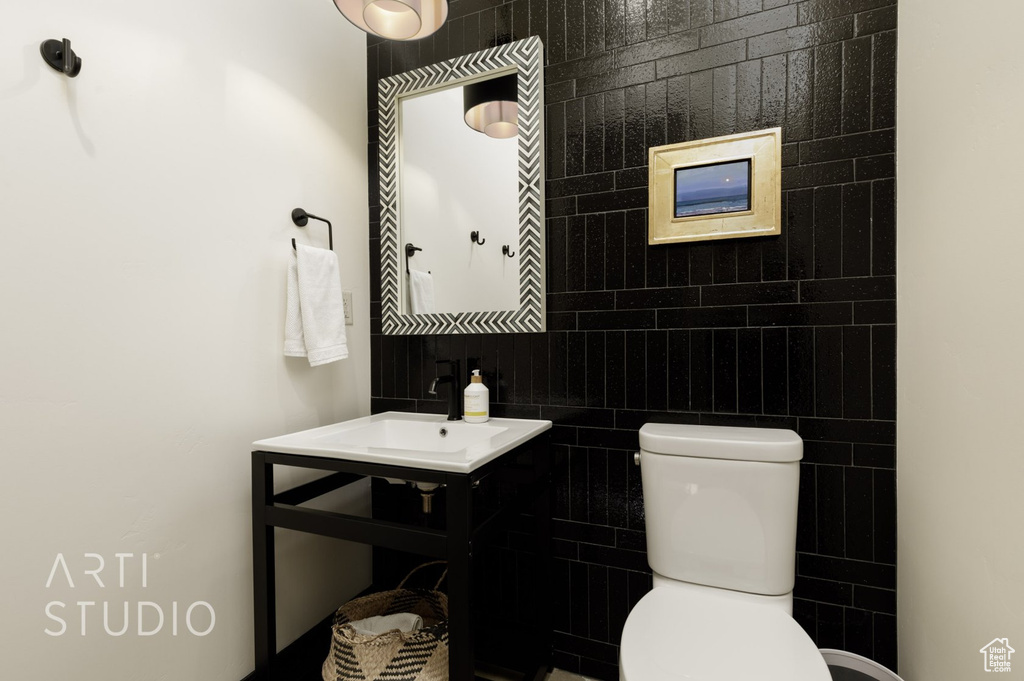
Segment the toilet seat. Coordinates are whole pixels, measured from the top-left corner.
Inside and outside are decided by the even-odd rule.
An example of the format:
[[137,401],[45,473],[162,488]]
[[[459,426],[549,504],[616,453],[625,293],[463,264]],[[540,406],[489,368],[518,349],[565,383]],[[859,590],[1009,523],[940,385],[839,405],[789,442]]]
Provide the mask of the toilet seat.
[[700,681],[831,681],[831,676],[825,662],[806,632],[783,609],[733,598],[727,593],[719,595],[660,586],[645,595],[631,611],[624,626],[620,651],[620,681],[668,681],[672,679]]

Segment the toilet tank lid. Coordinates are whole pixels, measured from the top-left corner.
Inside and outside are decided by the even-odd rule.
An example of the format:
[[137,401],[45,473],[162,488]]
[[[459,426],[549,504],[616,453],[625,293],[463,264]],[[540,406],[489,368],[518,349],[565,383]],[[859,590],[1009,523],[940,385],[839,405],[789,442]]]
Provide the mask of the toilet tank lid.
[[659,454],[742,461],[779,462],[799,461],[802,457],[802,439],[792,430],[782,429],[708,426],[702,425],[646,423],[639,431],[639,443],[642,451]]

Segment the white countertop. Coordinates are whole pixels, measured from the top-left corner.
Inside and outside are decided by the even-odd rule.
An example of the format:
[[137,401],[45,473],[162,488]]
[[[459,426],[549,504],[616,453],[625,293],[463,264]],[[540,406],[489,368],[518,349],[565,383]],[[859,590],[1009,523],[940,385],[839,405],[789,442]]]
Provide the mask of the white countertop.
[[468,473],[491,461],[552,427],[552,421],[521,419],[493,418],[482,424],[473,424],[462,421],[447,421],[445,415],[398,412],[385,412],[325,426],[255,441],[252,446],[259,451],[287,453],[449,472]]

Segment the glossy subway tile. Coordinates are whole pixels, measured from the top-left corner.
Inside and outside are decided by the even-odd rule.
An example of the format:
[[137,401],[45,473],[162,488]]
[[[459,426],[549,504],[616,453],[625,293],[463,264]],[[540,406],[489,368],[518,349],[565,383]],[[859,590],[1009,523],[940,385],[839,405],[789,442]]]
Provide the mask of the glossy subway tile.
[[[895,666],[895,73],[897,12],[895,0],[683,0],[457,0],[443,29],[416,45],[367,40],[371,300],[370,408],[444,412],[444,401],[424,398],[435,359],[456,355],[482,369],[492,393],[492,414],[550,419],[555,453],[569,461],[565,474],[555,480],[555,662],[563,669],[601,679],[617,679],[618,640],[628,611],[650,588],[640,470],[631,463],[639,427],[649,421],[795,428],[804,439],[798,523],[798,572],[793,616],[822,645],[831,643]],[[381,336],[376,79],[528,35],[540,35],[545,47],[545,118],[547,334],[402,337]],[[651,246],[647,242],[647,147],[778,125],[783,126],[783,233],[776,237]],[[512,570],[526,544],[510,539],[502,584],[495,591],[496,604],[511,604],[522,588]]]

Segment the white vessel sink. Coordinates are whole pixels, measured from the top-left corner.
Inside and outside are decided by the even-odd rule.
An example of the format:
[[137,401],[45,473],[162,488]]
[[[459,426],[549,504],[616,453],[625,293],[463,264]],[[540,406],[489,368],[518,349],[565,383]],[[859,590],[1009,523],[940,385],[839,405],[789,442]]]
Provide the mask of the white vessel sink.
[[483,424],[471,424],[460,421],[447,421],[444,415],[387,412],[370,416],[254,442],[254,450],[299,454],[433,470],[468,473],[552,427],[551,420],[491,419]]

